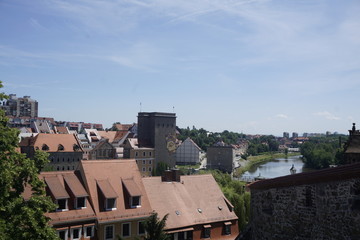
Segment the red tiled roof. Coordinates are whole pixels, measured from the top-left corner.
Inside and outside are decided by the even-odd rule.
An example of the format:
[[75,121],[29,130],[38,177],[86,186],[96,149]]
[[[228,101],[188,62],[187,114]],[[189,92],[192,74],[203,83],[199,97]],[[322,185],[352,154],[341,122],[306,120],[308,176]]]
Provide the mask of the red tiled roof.
[[354,178],[360,178],[360,162],[355,164],[350,164],[342,166],[320,170],[312,172],[307,172],[291,175],[270,179],[262,180],[255,182],[249,185],[249,189],[264,189],[285,187],[301,185],[308,184],[313,184],[321,182],[337,181],[349,179]]

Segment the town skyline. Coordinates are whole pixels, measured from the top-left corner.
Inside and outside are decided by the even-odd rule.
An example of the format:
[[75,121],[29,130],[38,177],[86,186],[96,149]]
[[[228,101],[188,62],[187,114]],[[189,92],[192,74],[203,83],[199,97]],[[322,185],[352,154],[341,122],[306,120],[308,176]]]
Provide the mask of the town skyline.
[[110,2],[92,1],[62,1],[30,2],[5,0],[0,3],[0,79],[4,84],[3,92],[21,97],[27,94],[39,102],[39,116],[65,121],[98,122],[109,128],[113,122],[131,123],[136,122],[138,112],[174,112],[177,116],[177,125],[182,128],[193,126],[215,132],[226,130],[248,134],[270,134],[281,136],[283,132],[315,132],[324,133],[328,131],[346,134],[353,122],[359,123],[360,115],[356,108],[360,101],[357,95],[360,89],[360,15],[360,3],[356,1],[313,1],[291,2],[257,1],[196,1],[189,3],[178,1],[114,1]]

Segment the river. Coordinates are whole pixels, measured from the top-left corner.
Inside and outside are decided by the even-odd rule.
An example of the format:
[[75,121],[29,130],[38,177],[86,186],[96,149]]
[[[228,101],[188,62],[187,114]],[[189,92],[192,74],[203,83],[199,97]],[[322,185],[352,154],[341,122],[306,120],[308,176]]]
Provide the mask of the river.
[[280,158],[274,159],[270,161],[259,165],[255,165],[248,171],[244,173],[241,177],[242,180],[246,181],[250,181],[256,177],[271,178],[279,177],[281,176],[290,175],[290,168],[291,168],[293,164],[296,170],[296,173],[300,173],[306,170],[302,167],[304,167],[304,164],[301,159],[301,156],[290,156],[292,157],[284,158]]

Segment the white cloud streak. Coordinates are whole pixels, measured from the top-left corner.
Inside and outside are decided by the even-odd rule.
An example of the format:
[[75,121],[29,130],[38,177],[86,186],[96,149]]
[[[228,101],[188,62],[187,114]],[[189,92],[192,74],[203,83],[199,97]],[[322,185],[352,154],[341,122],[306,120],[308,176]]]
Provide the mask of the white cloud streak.
[[327,111],[324,111],[315,113],[313,114],[316,116],[324,117],[325,119],[332,120],[340,120],[340,118],[332,114]]

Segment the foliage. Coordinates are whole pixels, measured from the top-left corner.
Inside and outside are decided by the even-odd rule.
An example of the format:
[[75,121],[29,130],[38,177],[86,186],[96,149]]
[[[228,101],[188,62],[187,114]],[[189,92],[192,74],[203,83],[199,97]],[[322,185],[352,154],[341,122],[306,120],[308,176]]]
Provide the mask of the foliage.
[[229,174],[223,173],[218,170],[213,170],[209,171],[202,171],[202,173],[211,173],[216,181],[219,185],[226,198],[229,200],[234,207],[234,213],[238,216],[239,220],[239,230],[242,231],[249,222],[250,218],[250,193],[245,191],[245,183],[237,180],[233,180]]
[[301,153],[303,156],[303,160],[306,167],[310,168],[319,169],[326,168],[334,164],[338,165],[339,164],[343,164],[343,153],[344,151],[343,146],[338,146],[340,145],[337,137],[320,137],[312,138],[301,146]]
[[248,151],[247,149],[247,154],[250,155],[255,156],[265,152],[274,152],[278,151],[279,145],[279,143],[274,136],[270,135],[263,135],[258,138],[252,139],[249,144]]
[[158,162],[155,169],[153,169],[152,174],[154,176],[162,176],[165,171],[166,170],[170,167],[169,166],[167,163],[163,162]]
[[[45,196],[45,185],[38,177],[39,172],[47,162],[47,156],[42,153],[37,152],[34,160],[30,160],[16,150],[18,146],[18,130],[7,127],[8,120],[5,116],[4,110],[0,110],[0,230],[1,234],[0,239],[57,239],[55,230],[48,225],[48,218],[44,216],[44,213],[55,208],[55,206],[49,198]],[[31,186],[32,191],[32,195],[29,199],[25,200],[22,195],[26,186]],[[7,96],[0,92],[0,100],[2,100]],[[0,89],[2,86],[0,81]]]
[[146,235],[145,240],[165,240],[170,239],[170,236],[164,231],[165,225],[166,227],[166,222],[168,215],[167,213],[161,220],[158,218],[158,214],[155,212],[145,221],[144,226],[146,233]]
[[194,125],[192,129],[188,128],[190,127],[179,129],[180,136],[179,134],[177,137],[178,139],[183,141],[187,138],[190,137],[201,149],[206,151],[208,147],[213,145],[217,142],[222,140],[224,143],[229,144],[237,144],[240,139],[245,139],[246,135],[240,133],[230,132],[226,130],[220,133],[214,132],[216,133],[209,132],[203,128],[197,129],[196,129]]

